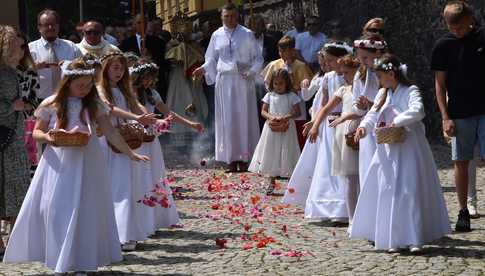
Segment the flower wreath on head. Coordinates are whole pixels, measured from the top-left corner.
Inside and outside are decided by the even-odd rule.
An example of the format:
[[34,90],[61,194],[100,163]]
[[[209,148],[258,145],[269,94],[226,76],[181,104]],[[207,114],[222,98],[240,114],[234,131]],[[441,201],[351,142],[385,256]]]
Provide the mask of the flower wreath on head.
[[113,52],[112,52],[102,56],[99,60],[101,61],[99,62],[103,62],[107,59],[115,56],[121,56],[125,57],[124,56],[122,52],[115,51]]
[[378,40],[374,40],[365,39],[361,40],[355,40],[354,43],[354,48],[369,49],[383,50],[384,49],[387,47],[387,43],[384,41]]
[[62,70],[62,76],[91,76],[95,74],[95,69],[67,69],[67,68]]
[[387,72],[392,70],[393,71],[399,71],[405,75],[407,74],[407,65],[405,64],[400,64],[399,67],[394,66],[391,62],[387,63],[385,63],[380,59],[375,59],[374,62],[374,68],[378,70],[381,70]]
[[337,48],[346,50],[348,54],[352,54],[354,49],[345,42],[332,42],[330,43],[326,43],[323,48],[326,50],[329,48]]
[[145,64],[136,65],[132,67],[129,68],[129,73],[132,74],[134,73],[138,74],[142,74],[146,71],[153,70],[157,70],[160,68],[154,63],[143,63]]

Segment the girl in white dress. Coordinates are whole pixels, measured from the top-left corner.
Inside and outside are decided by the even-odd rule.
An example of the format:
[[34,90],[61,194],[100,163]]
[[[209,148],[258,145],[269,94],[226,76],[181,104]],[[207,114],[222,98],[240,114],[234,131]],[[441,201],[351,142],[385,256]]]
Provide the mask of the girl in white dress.
[[[378,34],[369,33],[364,35],[361,39],[354,41],[354,48],[356,48],[356,53],[361,65],[354,78],[353,87],[353,98],[354,96],[353,112],[361,116],[364,116],[372,106],[379,89],[379,82],[376,74],[373,68],[373,63],[375,59],[380,57],[384,52],[386,50],[387,44]],[[360,185],[364,184],[363,180],[367,172],[368,167],[376,148],[376,142],[373,136],[369,135],[359,141],[359,175]]]
[[[304,206],[308,195],[318,153],[319,140],[317,143],[311,143],[307,140],[304,146],[299,159],[288,183],[282,202],[288,204],[294,204]],[[303,80],[301,84],[301,91],[300,95],[305,102],[310,100],[313,97],[312,105],[309,112],[313,121],[321,106],[321,102],[326,102],[323,88],[327,86],[327,77],[325,74],[327,70],[324,53],[324,48],[323,48],[318,54],[318,60],[320,67],[320,71],[315,75],[311,81],[307,79]]]
[[[335,130],[329,126],[329,122],[339,116],[342,110],[342,104],[337,104],[329,110],[329,118],[318,125],[320,136],[309,144],[318,144],[317,158],[314,161],[314,170],[310,180],[310,189],[305,204],[305,218],[326,220],[329,219],[337,223],[347,221],[348,216],[346,207],[345,194],[345,187],[341,182],[339,178],[331,174],[332,158],[331,153]],[[338,59],[352,52],[352,48],[341,42],[333,42],[326,45],[324,53],[329,72],[325,74],[325,80],[322,97],[320,108],[326,105],[329,99],[334,97],[334,93],[346,82],[340,73],[340,69],[337,63]],[[307,133],[313,124],[313,121],[306,124],[305,133]]]
[[[280,69],[273,72],[270,82],[269,87],[270,92],[262,99],[263,103],[261,114],[266,120],[261,136],[249,167],[249,171],[264,175],[269,178],[269,184],[267,188],[267,194],[272,195],[274,190],[275,178],[279,176],[286,177],[290,176],[299,158],[300,152],[294,119],[300,115],[300,111],[299,104],[301,100],[295,93],[288,91],[292,87],[289,73],[284,69]],[[275,131],[270,125],[286,125],[286,131],[284,127],[280,131]]]
[[[145,240],[153,231],[151,208],[139,202],[144,197],[147,192],[146,188],[153,184],[152,178],[146,176],[144,168],[147,165],[134,162],[123,155],[116,153],[103,142],[107,157],[108,169],[111,176],[111,182],[117,227],[123,250],[128,251],[135,249],[137,241]],[[111,116],[112,123],[117,126],[125,119],[136,119],[145,126],[155,122],[154,114],[146,114],[146,110],[137,100],[131,88],[126,58],[121,53],[112,53],[102,58],[102,62],[101,79],[98,88],[101,98],[112,107]],[[138,148],[137,152],[143,152],[142,148]]]
[[395,252],[401,248],[409,248],[411,252],[418,252],[423,244],[442,237],[450,232],[450,227],[448,215],[433,156],[426,138],[424,126],[421,121],[425,115],[422,99],[418,87],[409,84],[398,58],[392,55],[386,54],[376,62],[375,66],[382,88],[376,98],[376,102],[360,124],[356,134],[356,139],[372,135],[377,126],[384,126],[403,127],[405,131],[405,139],[403,143],[387,144],[378,144],[372,160],[368,165],[369,169],[358,202],[351,231],[351,237],[367,239],[375,242],[375,248]]
[[328,102],[319,112],[315,120],[309,133],[309,141],[315,143],[318,137],[320,130],[320,126],[324,120],[327,124],[327,118],[330,113],[337,106],[342,105],[342,115],[332,121],[328,126],[332,128],[336,127],[334,138],[332,142],[330,158],[326,159],[331,164],[331,176],[340,178],[338,184],[341,186],[339,190],[344,192],[343,196],[349,220],[349,224],[352,223],[353,215],[358,196],[359,185],[358,180],[358,152],[346,145],[345,138],[346,134],[356,129],[356,124],[354,120],[360,117],[352,112],[353,97],[352,96],[352,82],[355,74],[360,64],[349,54],[338,60],[340,71],[348,84],[340,87],[337,91],[333,93],[333,97]]
[[[164,163],[162,149],[159,140],[155,138],[154,142],[144,143],[141,150],[151,158],[151,162],[144,167],[145,171],[144,176],[151,177],[150,181],[145,183],[151,184],[146,189],[147,192],[153,190],[156,184],[164,188],[168,202],[168,207],[156,206],[150,210],[154,214],[147,217],[154,220],[148,220],[149,226],[155,231],[160,228],[169,227],[179,223],[179,217],[170,187],[166,181],[166,172]],[[203,131],[203,126],[199,123],[188,120],[169,110],[167,106],[162,100],[158,92],[152,88],[158,75],[158,69],[157,65],[141,58],[130,69],[130,73],[134,89],[137,94],[139,102],[144,105],[148,112],[153,113],[156,109],[166,115],[166,117],[172,117],[174,121],[199,132]]]
[[[98,267],[122,260],[112,201],[110,178],[104,157],[99,142],[94,131],[97,124],[106,134],[107,139],[117,147],[131,160],[148,160],[148,157],[139,155],[131,150],[111,124],[109,117],[109,109],[98,98],[93,79],[94,69],[80,59],[76,59],[68,66],[60,83],[58,91],[52,96],[44,100],[35,113],[37,122],[33,134],[35,140],[47,144],[24,201],[15,225],[11,233],[4,259],[5,262],[22,262],[35,261],[42,262],[57,273],[66,273],[72,271],[96,271]],[[57,147],[51,132],[55,129],[71,132],[85,132],[90,134],[89,143],[84,147]]]

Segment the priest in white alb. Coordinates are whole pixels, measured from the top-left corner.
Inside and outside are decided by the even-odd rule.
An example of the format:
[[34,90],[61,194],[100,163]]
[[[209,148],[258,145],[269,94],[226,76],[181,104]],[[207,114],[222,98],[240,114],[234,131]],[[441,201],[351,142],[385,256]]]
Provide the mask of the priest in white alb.
[[205,63],[194,71],[194,76],[199,78],[204,76],[208,85],[215,84],[215,159],[229,164],[229,172],[246,171],[259,138],[258,112],[257,108],[255,86],[255,78],[260,72],[263,62],[263,58],[253,34],[250,30],[238,24],[239,18],[239,13],[235,5],[230,3],[223,6],[221,18],[224,25],[213,33],[205,55]]

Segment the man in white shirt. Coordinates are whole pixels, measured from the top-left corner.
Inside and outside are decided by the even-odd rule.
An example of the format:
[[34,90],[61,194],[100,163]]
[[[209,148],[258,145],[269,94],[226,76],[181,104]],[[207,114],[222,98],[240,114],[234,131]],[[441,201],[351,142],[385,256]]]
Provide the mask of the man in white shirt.
[[308,31],[298,35],[296,38],[296,44],[295,48],[299,51],[299,53],[303,59],[312,69],[315,73],[319,68],[318,59],[318,53],[327,41],[326,35],[320,32],[320,25],[318,17],[312,16],[308,21]]
[[296,39],[297,36],[302,33],[305,32],[305,17],[301,14],[297,14],[293,19],[294,28],[286,33],[286,36],[292,37],[292,38]]
[[258,114],[255,89],[255,78],[260,72],[263,62],[262,54],[255,39],[254,34],[248,29],[238,24],[239,14],[237,7],[233,4],[226,4],[222,10],[222,17],[223,26],[213,33],[205,55],[205,63],[194,71],[194,76],[201,78],[204,74],[208,85],[215,83],[215,134],[216,146],[215,159],[229,164],[229,172],[242,171],[246,171],[259,138]]
[[40,80],[40,89],[37,96],[41,100],[46,98],[53,94],[60,80],[61,74],[60,65],[64,61],[69,61],[81,56],[81,53],[74,43],[70,41],[58,38],[60,17],[56,11],[47,9],[40,12],[37,18],[38,30],[41,36],[41,38],[28,44],[29,48],[37,68]]
[[100,57],[111,52],[120,51],[117,47],[111,44],[103,38],[103,27],[101,23],[96,21],[89,21],[84,24],[83,29],[83,38],[80,43],[76,44],[79,49],[83,55],[88,53],[93,55],[97,57]]

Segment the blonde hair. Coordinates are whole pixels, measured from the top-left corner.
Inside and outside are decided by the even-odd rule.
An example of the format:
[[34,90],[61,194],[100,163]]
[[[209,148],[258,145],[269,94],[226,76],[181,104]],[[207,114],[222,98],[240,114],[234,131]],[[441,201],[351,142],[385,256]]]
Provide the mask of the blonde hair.
[[369,28],[374,24],[378,25],[378,28],[382,30],[384,29],[385,25],[385,20],[381,18],[372,18],[364,25],[363,30],[363,34],[367,33]]
[[135,112],[140,106],[136,99],[135,95],[132,88],[128,68],[127,63],[127,59],[120,53],[112,53],[106,58],[102,60],[102,64],[100,85],[100,89],[99,93],[104,100],[111,104],[114,104],[114,101],[108,73],[110,66],[115,62],[120,62],[124,69],[123,77],[121,79],[118,83],[118,87],[122,93],[124,97],[131,112]]
[[[78,78],[86,76],[87,75],[65,75],[61,80],[55,92],[53,101],[48,104],[53,106],[56,112],[58,123],[58,127],[62,129],[66,128],[68,124],[68,99],[70,95],[70,85],[72,81]],[[82,98],[82,107],[79,116],[82,122],[86,125],[88,124],[84,115],[85,110],[87,110],[91,121],[95,121],[98,108],[97,102],[99,98],[98,97],[96,88],[94,84],[94,75],[93,77],[93,85],[91,91],[86,96]],[[67,67],[68,70],[89,70],[93,68],[92,66],[88,64],[81,58],[77,58],[70,63]]]
[[18,34],[16,30],[12,26],[6,25],[0,25],[0,64],[7,65],[11,64],[10,63],[9,61],[12,55],[13,47],[13,42],[18,38]]

